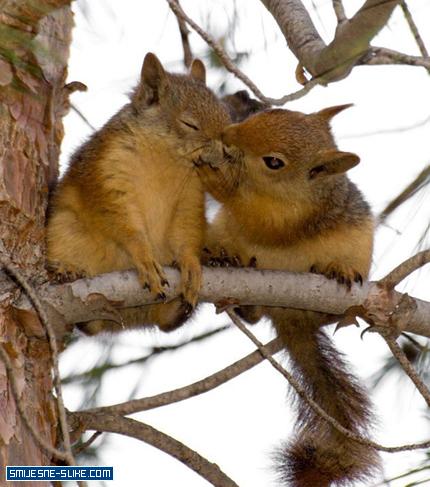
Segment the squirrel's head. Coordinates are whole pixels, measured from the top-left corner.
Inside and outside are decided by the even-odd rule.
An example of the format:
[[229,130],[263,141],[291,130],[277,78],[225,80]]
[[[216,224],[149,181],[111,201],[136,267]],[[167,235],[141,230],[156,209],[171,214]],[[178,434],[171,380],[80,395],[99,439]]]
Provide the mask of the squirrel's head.
[[159,127],[153,127],[159,132],[165,130],[170,134],[174,133],[177,137],[165,138],[177,141],[180,145],[174,149],[182,155],[189,155],[193,160],[197,160],[203,150],[218,152],[221,160],[222,154],[221,134],[223,130],[231,121],[230,117],[224,106],[206,85],[206,72],[204,64],[198,58],[192,62],[189,73],[185,75],[168,73],[154,54],[148,53],[145,57],[142,67],[140,81],[131,98],[132,104],[137,113],[145,113],[152,118]]
[[[359,157],[352,153],[338,150],[330,130],[330,121],[334,116],[351,105],[333,106],[311,114],[279,109],[266,110],[251,116],[242,122],[225,127],[222,138],[227,152],[239,148],[243,155],[240,159],[234,158],[230,166],[241,164],[241,171],[231,169],[231,174],[242,179],[235,182],[235,187],[243,187],[259,193],[267,192],[273,195],[289,193],[297,191],[306,192],[321,184],[326,184],[328,179],[342,174],[359,163]],[[228,170],[228,164],[224,164],[224,171]]]

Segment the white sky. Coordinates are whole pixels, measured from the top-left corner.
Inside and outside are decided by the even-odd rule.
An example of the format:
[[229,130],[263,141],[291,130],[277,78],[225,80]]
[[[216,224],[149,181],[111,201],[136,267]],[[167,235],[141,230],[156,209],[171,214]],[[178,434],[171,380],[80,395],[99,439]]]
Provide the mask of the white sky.
[[[336,118],[333,125],[340,148],[360,154],[361,164],[350,173],[377,213],[430,162],[429,123],[415,129],[395,133],[358,136],[362,134],[413,125],[429,117],[430,75],[421,67],[359,67],[347,79],[326,88],[318,87],[304,98],[290,104],[288,108],[309,112],[331,105],[353,102],[356,106]],[[294,419],[287,405],[285,381],[268,365],[263,364],[212,392],[178,404],[143,413],[137,417],[183,442],[217,464],[242,487],[274,485],[269,458],[272,448],[288,436]],[[127,101],[125,94],[136,81],[146,52],[154,51],[170,70],[182,71],[182,50],[175,20],[164,1],[101,0],[90,2],[85,0],[86,16],[76,7],[74,39],[69,68],[69,81],[78,80],[88,85],[88,92],[74,94],[72,100],[94,126],[99,127]],[[205,342],[189,346],[179,352],[167,353],[144,367],[132,367],[106,375],[104,405],[126,400],[136,384],[135,398],[150,395],[188,384],[220,369],[253,350],[245,337],[233,329]],[[280,96],[299,88],[294,79],[295,60],[273,20],[258,0],[237,0],[239,26],[234,40],[237,49],[251,51],[251,55],[242,68],[268,96]],[[112,437],[102,456],[103,465],[114,466],[115,479],[109,486],[142,485],[156,487],[176,486],[203,487],[209,484],[175,460],[151,447],[131,439]],[[425,417],[424,402],[406,379],[396,377],[389,378],[374,396],[380,423],[374,439],[391,445],[427,439],[430,435],[430,424]],[[378,278],[416,250],[417,242],[429,220],[430,195],[428,189],[406,205],[377,234],[372,277]],[[174,343],[225,322],[225,316],[215,316],[212,307],[206,305],[188,325],[168,336],[146,331],[125,334],[111,338],[120,344],[114,358],[119,362],[141,355],[149,345]],[[351,327],[338,333],[334,338],[364,380],[377,370],[387,352],[380,338],[369,334],[361,341],[358,330]],[[183,8],[199,23],[210,26],[217,35],[222,35],[232,14],[232,0],[182,0]],[[419,54],[399,8],[374,43],[412,54]],[[63,374],[84,370],[97,361],[104,347],[98,339],[83,338],[79,345],[62,354]],[[66,166],[69,155],[92,131],[72,111],[65,119],[66,136],[63,144],[62,163]],[[319,18],[309,0],[305,2],[324,40],[330,40],[336,22],[329,0],[316,0]],[[426,43],[430,49],[430,1],[410,0],[409,5]],[[413,453],[385,455],[386,476],[393,476],[416,464],[423,454]],[[429,269],[414,274],[403,289],[416,296],[430,300]],[[71,410],[79,404],[80,395],[76,387],[66,389],[66,404]],[[252,328],[263,340],[268,340],[271,332],[267,323]],[[190,39],[196,56],[206,48],[195,33]],[[222,80],[220,74],[209,73],[209,85],[216,90]],[[244,88],[231,74],[226,74],[230,91]],[[344,0],[349,15],[361,5],[360,1]],[[391,487],[404,487],[403,481],[391,483]]]

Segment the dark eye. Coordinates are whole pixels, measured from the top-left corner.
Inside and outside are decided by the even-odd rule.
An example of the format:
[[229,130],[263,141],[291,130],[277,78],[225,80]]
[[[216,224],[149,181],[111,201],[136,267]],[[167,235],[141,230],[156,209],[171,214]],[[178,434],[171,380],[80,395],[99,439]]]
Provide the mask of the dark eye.
[[200,128],[195,125],[189,122],[184,120],[180,120],[181,122],[182,123],[188,127],[192,129],[198,131],[196,130],[200,130],[198,129]]
[[285,166],[285,164],[281,159],[271,156],[265,156],[267,157],[263,157],[263,159],[267,167],[271,169],[276,170],[281,168]]

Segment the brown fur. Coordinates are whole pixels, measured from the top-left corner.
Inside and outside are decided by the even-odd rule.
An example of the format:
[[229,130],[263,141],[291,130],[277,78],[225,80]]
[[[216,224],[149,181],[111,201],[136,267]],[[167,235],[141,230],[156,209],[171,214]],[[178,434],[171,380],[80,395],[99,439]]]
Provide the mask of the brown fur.
[[[223,205],[209,228],[206,245],[214,257],[224,252],[246,263],[255,256],[258,268],[286,270],[297,272],[319,272],[348,285],[367,276],[371,261],[374,224],[369,208],[356,186],[346,177],[345,172],[359,162],[357,155],[337,150],[328,125],[331,118],[347,106],[329,108],[310,115],[284,110],[271,110],[253,115],[241,123],[226,128],[223,135],[228,157],[225,163],[215,169],[205,166],[199,169],[205,186]],[[242,307],[238,312],[247,320],[255,322],[263,315],[270,317],[289,354],[295,376],[299,378],[317,403],[344,426],[357,433],[367,435],[370,422],[370,407],[367,395],[350,373],[344,360],[320,326],[332,322],[333,317],[318,313],[279,308]],[[279,471],[284,482],[295,487],[322,487],[347,484],[370,477],[378,466],[378,456],[375,451],[345,438],[314,413],[304,401],[296,399],[298,420],[294,437],[278,456],[280,463]],[[286,165],[278,169],[269,169],[262,158],[271,156],[280,160]]]
[[[199,256],[205,229],[203,188],[193,165],[206,152],[215,153],[223,148],[220,139],[222,129],[230,120],[224,107],[205,85],[205,69],[200,61],[194,61],[189,76],[166,73],[155,55],[150,53],[145,58],[142,69],[141,80],[131,96],[131,102],[119,111],[74,154],[64,178],[60,181],[51,202],[51,212],[47,230],[48,262],[60,272],[84,273],[90,276],[110,271],[136,268],[142,285],[150,288],[154,295],[164,297],[163,289],[167,282],[161,266],[176,261],[180,268],[182,279],[181,288],[185,303],[177,300],[168,305],[156,305],[122,312],[125,325],[156,324],[165,331],[179,324],[188,316],[190,308],[196,304],[201,278]],[[113,330],[121,328],[113,323],[93,322],[83,326],[85,332],[92,334],[108,329]]]

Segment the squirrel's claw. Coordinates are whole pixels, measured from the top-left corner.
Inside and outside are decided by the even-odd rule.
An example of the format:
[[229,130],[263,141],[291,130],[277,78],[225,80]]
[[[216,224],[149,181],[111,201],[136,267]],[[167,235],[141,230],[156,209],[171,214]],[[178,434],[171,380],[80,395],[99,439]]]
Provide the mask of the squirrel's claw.
[[310,267],[310,272],[323,275],[329,279],[335,279],[341,286],[346,286],[349,291],[351,290],[353,281],[354,282],[362,285],[363,281],[362,275],[357,271],[348,265],[342,264],[336,262],[332,262],[328,264],[315,264]]

